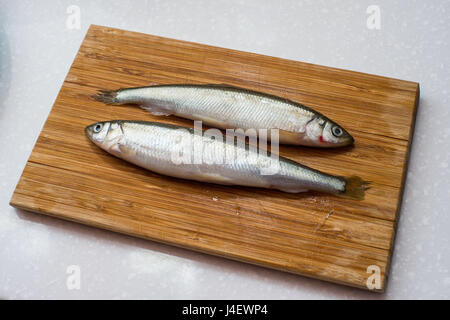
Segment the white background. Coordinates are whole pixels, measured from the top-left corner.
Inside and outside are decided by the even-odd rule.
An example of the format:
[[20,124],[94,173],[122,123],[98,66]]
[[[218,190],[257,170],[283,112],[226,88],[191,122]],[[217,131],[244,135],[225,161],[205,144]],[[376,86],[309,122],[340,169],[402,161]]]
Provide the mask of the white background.
[[[341,1],[229,1],[74,1],[0,1],[0,288],[0,298],[87,298],[236,299],[271,298],[276,299],[421,298],[450,298],[450,218],[449,214],[450,146],[450,69],[450,1]],[[381,295],[227,260],[96,229],[14,209],[8,203],[29,155],[85,34],[91,23],[274,56],[420,82],[421,97],[394,256],[387,293]],[[69,265],[78,265],[81,270],[81,290],[67,290],[66,271]],[[373,3],[381,8],[381,30],[368,30],[366,8]],[[67,8],[75,4],[81,9],[81,29],[74,30],[66,28]]]

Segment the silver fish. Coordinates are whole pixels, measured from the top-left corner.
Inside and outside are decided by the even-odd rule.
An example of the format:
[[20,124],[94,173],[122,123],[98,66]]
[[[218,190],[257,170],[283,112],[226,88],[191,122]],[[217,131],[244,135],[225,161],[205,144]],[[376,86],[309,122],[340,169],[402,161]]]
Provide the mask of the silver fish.
[[[98,122],[86,127],[85,131],[90,140],[104,150],[113,155],[139,166],[160,174],[179,178],[226,185],[239,185],[243,186],[276,189],[286,192],[296,193],[312,190],[360,200],[364,198],[365,191],[368,183],[356,176],[347,177],[333,176],[305,166],[283,157],[276,157],[272,154],[253,150],[248,144],[241,145],[213,138],[200,134],[201,148],[182,161],[173,155],[178,156],[182,153],[188,154],[191,149],[183,148],[196,138],[195,130],[177,126],[154,122],[113,120],[115,121]],[[217,154],[228,155],[230,150],[235,155],[229,161],[221,161]],[[262,167],[276,167],[277,171],[267,174],[262,171]],[[200,161],[193,161],[191,156],[195,157],[199,152],[202,156]]]
[[137,104],[155,115],[173,115],[194,120],[200,120],[208,125],[224,129],[279,129],[279,142],[285,144],[302,145],[318,147],[339,147],[353,144],[354,139],[345,129],[322,114],[308,107],[281,97],[227,85],[211,85],[177,84],[175,85],[157,85],[146,87],[126,88],[113,91],[101,90],[92,98],[110,105]]

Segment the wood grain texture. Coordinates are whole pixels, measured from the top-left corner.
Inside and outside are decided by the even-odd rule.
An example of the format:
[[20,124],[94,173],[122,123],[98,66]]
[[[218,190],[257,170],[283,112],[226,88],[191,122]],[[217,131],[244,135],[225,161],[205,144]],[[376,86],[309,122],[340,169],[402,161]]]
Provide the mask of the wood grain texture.
[[[382,279],[380,291],[384,291],[388,272],[419,95],[419,87],[417,83],[325,67],[98,26],[91,26],[82,44],[29,159],[11,200],[12,206],[110,230],[268,267],[366,289],[367,266],[374,265],[380,267]],[[285,97],[308,105],[344,126],[356,139],[355,147],[336,150],[322,150],[282,145],[279,150],[282,155],[317,169],[337,175],[358,175],[373,183],[364,201],[355,201],[316,193],[290,194],[276,191],[205,184],[162,176],[137,167],[109,155],[94,145],[85,136],[83,127],[96,121],[117,119],[157,121],[192,126],[191,121],[173,117],[156,117],[136,107],[113,107],[104,105],[90,98],[97,90],[170,83],[227,83]]]

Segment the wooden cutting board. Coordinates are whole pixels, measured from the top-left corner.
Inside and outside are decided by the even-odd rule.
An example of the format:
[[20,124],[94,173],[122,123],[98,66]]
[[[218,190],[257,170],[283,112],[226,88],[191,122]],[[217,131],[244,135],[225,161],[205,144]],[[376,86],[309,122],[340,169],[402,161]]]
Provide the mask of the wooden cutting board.
[[[81,46],[22,174],[11,200],[12,206],[122,233],[267,267],[366,289],[368,279],[375,291],[384,291],[389,268],[419,96],[419,85],[415,83],[204,45],[98,26],[91,26]],[[338,175],[358,175],[373,183],[364,201],[356,201],[315,193],[291,194],[270,190],[213,185],[166,177],[142,169],[109,155],[94,145],[85,137],[84,127],[96,121],[116,119],[157,121],[192,126],[192,122],[174,117],[156,117],[139,108],[126,106],[113,107],[94,101],[91,97],[97,90],[171,83],[226,83],[281,96],[306,104],[340,123],[356,138],[355,146],[336,150],[321,150],[303,147],[280,146],[280,154],[317,169]]]

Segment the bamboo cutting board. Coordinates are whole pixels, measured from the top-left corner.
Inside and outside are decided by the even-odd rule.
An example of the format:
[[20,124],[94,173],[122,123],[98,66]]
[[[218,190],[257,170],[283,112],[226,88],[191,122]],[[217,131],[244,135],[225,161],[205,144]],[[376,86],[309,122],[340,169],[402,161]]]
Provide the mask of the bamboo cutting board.
[[[331,68],[98,26],[91,26],[81,46],[28,161],[11,200],[12,206],[123,233],[263,266],[366,289],[367,280],[376,286],[379,272],[379,285],[373,290],[384,291],[390,262],[419,95],[419,87],[416,83]],[[192,126],[191,121],[171,117],[156,117],[139,108],[106,106],[90,98],[97,90],[170,83],[224,83],[253,89],[285,97],[312,107],[342,125],[356,138],[355,146],[337,150],[321,150],[302,147],[280,146],[281,155],[335,175],[358,175],[373,183],[364,201],[355,201],[316,193],[288,194],[277,191],[206,184],[162,176],[137,167],[109,155],[94,145],[85,137],[84,127],[96,121],[117,119],[157,121]]]

